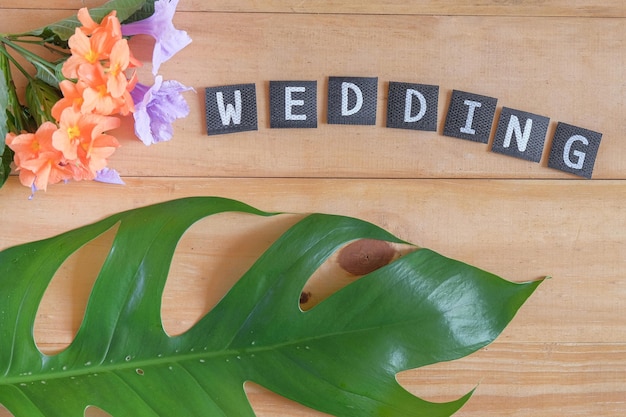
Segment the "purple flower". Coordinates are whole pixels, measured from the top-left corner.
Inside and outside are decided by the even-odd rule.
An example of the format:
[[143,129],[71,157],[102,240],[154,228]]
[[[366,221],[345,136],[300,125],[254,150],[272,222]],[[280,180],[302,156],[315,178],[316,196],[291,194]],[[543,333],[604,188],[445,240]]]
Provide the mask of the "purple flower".
[[96,172],[96,176],[93,180],[100,182],[114,184],[125,185],[119,174],[116,170],[105,167],[101,170]]
[[156,42],[153,53],[153,75],[156,75],[161,64],[169,59],[175,54],[186,46],[192,41],[186,31],[176,29],[173,24],[172,21],[179,0],[157,0],[154,5],[155,10],[153,15],[143,20],[122,25],[122,35],[129,36],[140,34],[149,35],[156,39]]
[[173,134],[172,123],[178,118],[186,117],[189,113],[189,108],[181,93],[185,91],[194,90],[176,81],[163,81],[160,75],[155,78],[154,86],[149,87],[138,82],[131,93],[135,106],[134,118],[135,122],[135,134],[146,145],[170,140]]

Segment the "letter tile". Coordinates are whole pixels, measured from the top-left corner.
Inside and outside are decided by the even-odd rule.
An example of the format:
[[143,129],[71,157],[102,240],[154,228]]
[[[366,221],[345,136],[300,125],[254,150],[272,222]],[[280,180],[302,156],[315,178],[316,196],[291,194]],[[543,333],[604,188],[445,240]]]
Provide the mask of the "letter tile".
[[329,77],[328,94],[328,124],[335,124],[366,125],[376,125],[377,101],[377,91],[378,79],[366,77]]
[[446,136],[469,140],[482,143],[488,143],[491,131],[497,103],[497,99],[490,97],[475,94],[456,90],[453,90],[452,96],[444,126],[444,135]]
[[258,130],[257,114],[256,91],[255,84],[238,84],[234,85],[215,87],[208,87],[205,94],[206,108],[207,135],[213,135],[224,134],[247,131]]
[[505,107],[501,111],[491,151],[498,153],[535,162],[540,162],[544,148],[545,140],[550,119],[547,117]]
[[396,82],[390,82],[389,85],[387,117],[387,127],[391,128],[410,129],[428,131],[436,131],[437,127],[439,87],[434,85],[415,84]]
[[317,81],[270,81],[270,128],[317,128]]
[[590,130],[559,122],[554,135],[548,165],[549,167],[590,179],[592,176],[594,166],[602,136],[602,134]]

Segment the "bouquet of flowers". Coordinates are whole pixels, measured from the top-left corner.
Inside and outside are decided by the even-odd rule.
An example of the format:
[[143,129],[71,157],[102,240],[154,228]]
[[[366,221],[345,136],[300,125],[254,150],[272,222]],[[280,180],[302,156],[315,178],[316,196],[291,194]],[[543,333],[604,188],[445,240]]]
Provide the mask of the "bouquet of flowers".
[[[172,21],[179,0],[111,0],[99,8],[79,10],[77,16],[29,32],[18,34],[0,34],[0,187],[6,181],[13,163],[22,184],[36,190],[46,190],[47,185],[70,180],[93,180],[123,184],[118,172],[107,167],[107,160],[120,145],[117,139],[108,132],[120,126],[120,117],[133,115],[135,134],[146,145],[171,139],[174,119],[188,116],[189,108],[181,93],[192,89],[176,81],[163,79],[158,73],[160,65],[192,41],[186,32],[175,28]],[[139,82],[136,70],[141,64],[133,55],[127,38],[140,34],[155,37],[152,64],[153,79],[148,85]],[[26,79],[25,104],[21,103],[12,75],[12,69],[21,72]],[[59,59],[52,61],[34,53],[32,45],[43,47]],[[20,54],[35,69],[30,71],[14,57]]]

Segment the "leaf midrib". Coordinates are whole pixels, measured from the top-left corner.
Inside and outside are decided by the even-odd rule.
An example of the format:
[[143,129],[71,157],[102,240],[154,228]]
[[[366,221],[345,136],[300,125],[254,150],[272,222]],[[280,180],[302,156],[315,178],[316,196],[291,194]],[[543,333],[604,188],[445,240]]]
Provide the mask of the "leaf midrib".
[[153,358],[135,360],[131,359],[127,361],[116,363],[101,363],[97,365],[87,365],[80,369],[55,370],[44,374],[21,375],[2,378],[6,381],[1,385],[13,385],[34,382],[73,378],[90,375],[141,369],[148,369],[152,366],[164,364],[178,364],[182,362],[206,360],[213,360],[221,357],[225,359],[232,358],[238,360],[244,357],[250,357],[258,353],[277,351],[284,347],[292,346],[304,348],[308,342],[316,341],[337,336],[342,336],[402,326],[423,321],[423,317],[386,324],[344,331],[337,331],[324,334],[287,341],[270,345],[249,346],[245,348],[214,351],[207,351],[180,353],[174,352],[169,355],[157,353],[157,357]]

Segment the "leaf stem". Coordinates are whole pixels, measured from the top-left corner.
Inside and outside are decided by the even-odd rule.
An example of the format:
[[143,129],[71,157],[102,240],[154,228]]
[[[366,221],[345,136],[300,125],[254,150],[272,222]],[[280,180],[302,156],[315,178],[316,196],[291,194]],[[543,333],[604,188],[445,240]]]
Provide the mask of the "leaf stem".
[[[21,55],[30,63],[36,67],[39,65],[50,69],[53,74],[55,70],[55,65],[40,56],[17,44],[13,41],[8,38],[2,38],[2,42],[13,49]],[[32,42],[35,44],[44,45],[44,42]],[[31,75],[27,75],[28,80],[32,79]],[[11,60],[17,67],[15,60]],[[19,70],[24,73],[23,67]]]
[[[8,38],[2,37],[0,40],[0,53],[6,57],[29,81],[34,78],[24,68],[7,50],[5,44],[15,49],[13,44]],[[24,49],[22,48],[18,46],[19,49]],[[16,49],[18,52],[20,51]]]
[[66,51],[66,50],[55,47],[49,42],[42,40],[37,40],[25,39],[20,37],[10,36],[5,37],[15,45],[18,43],[34,45],[40,46],[51,52],[61,56],[65,58],[70,56],[71,54]]

